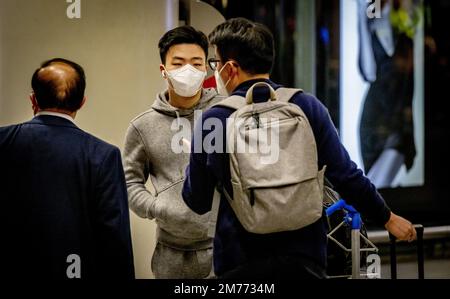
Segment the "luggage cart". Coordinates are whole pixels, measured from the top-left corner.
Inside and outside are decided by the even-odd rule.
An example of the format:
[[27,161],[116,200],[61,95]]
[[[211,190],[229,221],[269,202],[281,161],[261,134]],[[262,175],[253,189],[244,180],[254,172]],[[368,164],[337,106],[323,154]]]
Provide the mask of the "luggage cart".
[[[327,234],[328,239],[334,242],[342,249],[347,252],[350,252],[352,256],[352,274],[337,277],[332,276],[329,278],[340,278],[345,277],[355,279],[368,278],[368,273],[361,273],[361,264],[360,266],[361,252],[365,251],[377,253],[378,249],[369,239],[360,232],[362,223],[360,214],[351,206],[346,203],[342,198],[326,209],[326,214],[328,218],[330,216],[338,210],[344,210],[345,214],[343,221]],[[351,227],[351,248],[346,248],[343,244],[333,237],[334,233],[341,228],[345,223]],[[370,246],[367,248],[360,248],[360,242],[362,237]]]

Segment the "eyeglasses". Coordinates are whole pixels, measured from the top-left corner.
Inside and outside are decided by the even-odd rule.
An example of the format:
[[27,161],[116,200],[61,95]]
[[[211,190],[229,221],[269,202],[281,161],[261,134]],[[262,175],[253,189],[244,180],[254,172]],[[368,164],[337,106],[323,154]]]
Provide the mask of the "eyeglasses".
[[209,60],[208,58],[208,63],[211,69],[211,70],[215,71],[217,69],[218,65],[220,62],[220,60],[216,58],[210,58]]

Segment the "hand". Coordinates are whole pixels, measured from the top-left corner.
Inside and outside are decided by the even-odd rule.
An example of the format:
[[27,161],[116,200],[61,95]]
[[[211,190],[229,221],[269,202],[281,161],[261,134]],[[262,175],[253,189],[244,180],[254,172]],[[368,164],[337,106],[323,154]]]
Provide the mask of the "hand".
[[385,228],[393,235],[399,240],[411,242],[416,239],[416,231],[411,222],[391,212],[391,215],[389,221],[385,224]]

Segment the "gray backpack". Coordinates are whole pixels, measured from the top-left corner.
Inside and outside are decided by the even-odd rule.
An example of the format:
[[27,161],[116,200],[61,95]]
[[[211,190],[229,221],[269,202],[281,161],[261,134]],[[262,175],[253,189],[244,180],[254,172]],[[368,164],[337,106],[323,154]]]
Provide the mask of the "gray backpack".
[[[230,159],[231,182],[233,190],[231,197],[224,188],[216,188],[211,216],[212,224],[209,235],[214,236],[217,215],[220,197],[219,191],[226,197],[240,222],[246,230],[252,233],[263,234],[300,229],[315,222],[321,217],[323,208],[323,185],[325,168],[319,172],[316,143],[310,124],[304,113],[299,106],[288,102],[294,95],[303,90],[295,89],[279,88],[275,92],[270,85],[264,82],[259,82],[252,86],[248,91],[245,98],[238,96],[232,96],[214,105],[236,109],[227,122],[227,149]],[[253,89],[257,86],[267,86],[270,90],[270,100],[262,103],[253,103]]]

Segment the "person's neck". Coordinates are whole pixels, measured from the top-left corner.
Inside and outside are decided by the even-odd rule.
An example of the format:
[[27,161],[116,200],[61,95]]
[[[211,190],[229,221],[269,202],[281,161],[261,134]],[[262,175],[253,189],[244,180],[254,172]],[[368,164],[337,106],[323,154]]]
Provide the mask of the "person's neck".
[[247,81],[259,79],[270,79],[270,75],[268,74],[260,74],[252,75],[244,73],[241,74],[242,80],[242,82]]
[[35,113],[44,112],[49,112],[65,114],[69,116],[73,119],[75,119],[77,112],[72,112],[64,110],[62,110],[54,108],[50,108],[46,109],[40,109]]
[[238,79],[237,83],[236,84],[233,89],[233,90],[240,86],[242,84],[248,81],[256,80],[261,79],[269,80],[270,79],[270,75],[268,74],[259,74],[253,75],[246,73],[240,73],[237,79]]
[[189,109],[196,105],[199,101],[200,100],[202,95],[202,91],[199,91],[195,96],[191,97],[182,97],[176,94],[173,90],[169,89],[169,94],[168,92],[169,100],[170,101],[168,101],[170,105],[176,108],[183,109]]

